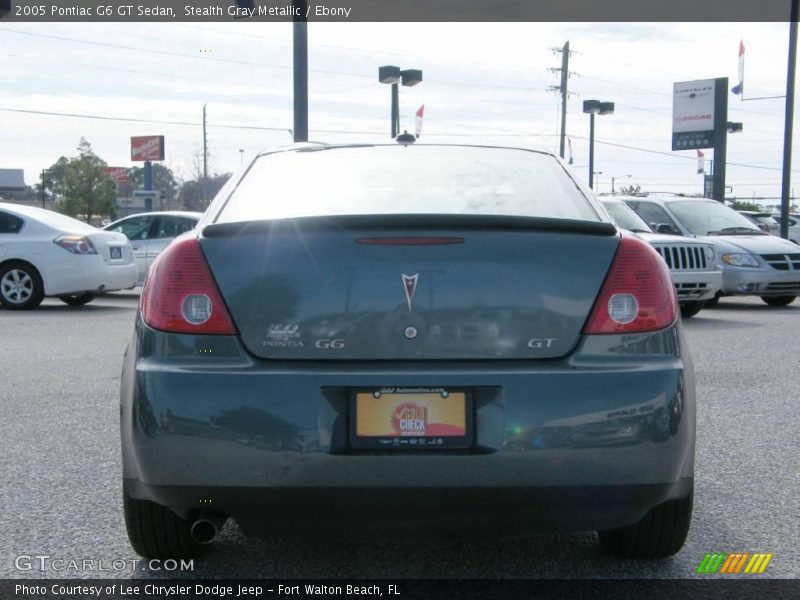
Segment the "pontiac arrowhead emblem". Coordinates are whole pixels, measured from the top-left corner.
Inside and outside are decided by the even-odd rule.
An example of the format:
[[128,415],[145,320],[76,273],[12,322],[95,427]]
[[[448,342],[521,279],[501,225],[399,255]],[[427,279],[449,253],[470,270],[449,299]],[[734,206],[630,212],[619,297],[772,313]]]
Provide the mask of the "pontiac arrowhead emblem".
[[419,275],[420,274],[415,274],[411,276],[406,275],[402,273],[402,279],[406,298],[409,311],[412,312],[412,302],[415,292]]

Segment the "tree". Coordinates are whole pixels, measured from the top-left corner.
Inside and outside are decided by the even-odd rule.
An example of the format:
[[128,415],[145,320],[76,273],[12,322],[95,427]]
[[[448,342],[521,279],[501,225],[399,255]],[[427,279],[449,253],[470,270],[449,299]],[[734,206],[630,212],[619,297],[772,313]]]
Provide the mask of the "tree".
[[187,210],[204,211],[210,202],[232,175],[229,172],[224,174],[217,174],[208,178],[204,186],[201,178],[184,182],[180,189],[179,198],[180,204]]
[[738,200],[733,203],[732,208],[737,211],[741,210],[748,211],[763,212],[764,210],[760,205],[754,202],[750,202],[741,200]]
[[[172,171],[168,167],[155,162],[152,166],[152,177],[153,189],[160,192],[162,198],[165,206],[170,206],[177,196],[179,186]],[[128,170],[128,184],[134,189],[143,187],[144,183],[144,168],[140,167],[133,167]]]
[[115,211],[114,192],[114,183],[103,170],[108,165],[94,153],[89,142],[82,137],[77,149],[80,155],[67,159],[63,157],[47,170],[52,179],[51,189],[62,198],[57,207],[62,212],[73,217],[82,216],[89,224],[93,216],[111,214]]

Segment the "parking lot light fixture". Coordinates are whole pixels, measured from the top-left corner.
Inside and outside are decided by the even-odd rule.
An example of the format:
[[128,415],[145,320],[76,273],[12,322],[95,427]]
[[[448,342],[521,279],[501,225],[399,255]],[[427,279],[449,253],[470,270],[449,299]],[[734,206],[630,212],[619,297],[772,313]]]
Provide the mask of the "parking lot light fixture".
[[615,106],[613,102],[609,102],[596,100],[586,100],[583,104],[583,112],[590,115],[590,128],[589,151],[589,186],[593,189],[594,161],[594,136],[595,122],[594,124],[595,115],[606,115],[613,114]]
[[379,79],[380,83],[391,85],[391,135],[392,139],[396,138],[399,132],[399,83],[407,87],[411,87],[416,85],[422,81],[422,71],[417,69],[411,69],[401,70],[400,67],[389,65],[379,67]]

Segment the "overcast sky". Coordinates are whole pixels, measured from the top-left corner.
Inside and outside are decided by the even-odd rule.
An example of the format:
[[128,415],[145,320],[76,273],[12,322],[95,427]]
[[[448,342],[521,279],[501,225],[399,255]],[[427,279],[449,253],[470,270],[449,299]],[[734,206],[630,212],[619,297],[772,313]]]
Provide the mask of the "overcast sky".
[[[401,126],[413,130],[415,109],[425,103],[424,141],[487,142],[558,150],[559,97],[547,87],[558,84],[560,57],[551,50],[569,40],[573,50],[567,123],[576,174],[587,180],[589,118],[580,111],[584,99],[615,101],[616,114],[597,118],[595,163],[601,192],[610,191],[612,175],[620,186],[634,183],[649,191],[702,192],[702,177],[696,174],[695,152],[671,152],[672,82],[728,76],[736,84],[739,40],[746,45],[745,97],[784,95],[789,27],[787,23],[670,24],[411,23],[407,24],[309,23],[310,139],[321,141],[388,141],[390,90],[377,81],[377,66],[387,64],[423,69],[424,82],[414,88],[400,88]],[[191,178],[202,145],[201,114],[206,103],[211,172],[234,171],[249,158],[262,149],[291,142],[292,113],[291,24],[238,23],[114,24],[0,23],[0,59],[3,65],[0,95],[0,168],[24,168],[26,183],[36,184],[39,172],[63,155],[74,156],[81,135],[89,139],[98,155],[114,166],[131,166],[129,137],[162,133],[166,138],[166,163],[181,178]],[[728,137],[728,183],[739,198],[780,196],[784,111],[784,99],[744,101],[729,94],[729,120],[744,122],[744,132]],[[165,123],[132,122],[10,112],[6,109],[38,111],[157,121]],[[794,144],[793,186],[800,195],[800,148]]]

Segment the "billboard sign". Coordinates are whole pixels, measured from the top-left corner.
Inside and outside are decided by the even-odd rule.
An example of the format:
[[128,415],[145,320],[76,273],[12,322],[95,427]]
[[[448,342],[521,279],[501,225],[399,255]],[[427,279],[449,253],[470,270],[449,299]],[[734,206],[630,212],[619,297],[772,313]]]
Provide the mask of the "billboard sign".
[[164,136],[140,136],[136,137],[131,137],[131,161],[159,161],[164,160],[165,153],[164,150]]
[[24,171],[21,169],[0,169],[0,190],[7,191],[17,191],[25,189],[24,176]]
[[105,167],[104,170],[107,175],[118,184],[126,184],[128,181],[128,172],[127,168],[123,167]]
[[714,113],[715,103],[715,79],[708,79],[674,83],[673,92],[673,113],[672,150],[690,150],[714,147],[715,117]]

